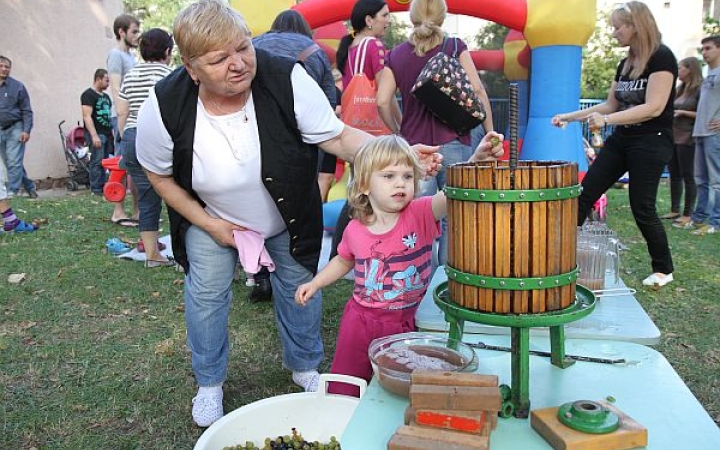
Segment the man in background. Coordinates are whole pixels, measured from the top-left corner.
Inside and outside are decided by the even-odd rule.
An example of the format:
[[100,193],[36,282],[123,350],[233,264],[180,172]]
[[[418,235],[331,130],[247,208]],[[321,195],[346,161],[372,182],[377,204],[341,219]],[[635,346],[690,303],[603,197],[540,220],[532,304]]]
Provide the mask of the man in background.
[[90,187],[94,195],[102,195],[106,179],[105,171],[102,165],[102,159],[109,157],[114,151],[114,147],[111,116],[111,99],[105,92],[109,85],[109,77],[106,69],[97,69],[94,74],[93,85],[81,94],[81,104],[85,133],[85,140],[91,150],[91,157],[89,168]]
[[33,114],[28,93],[23,83],[11,77],[12,62],[9,58],[0,55],[0,155],[6,168],[8,177],[7,182],[7,197],[19,196],[20,187],[24,188],[30,198],[38,198],[34,182],[28,178],[24,165],[25,144],[29,141],[33,123]]
[[691,220],[684,228],[698,228],[691,232],[694,235],[700,235],[720,233],[720,34],[701,39],[701,51],[703,59],[708,65],[708,72],[701,86],[700,94],[693,134],[696,143],[694,172],[697,189],[697,201],[695,209],[691,216]]
[[[110,81],[110,93],[112,100],[112,123],[117,153],[122,155],[122,146],[120,142],[120,134],[117,128],[117,115],[114,107],[118,102],[120,89],[125,76],[136,64],[136,60],[132,50],[138,47],[140,34],[140,22],[136,17],[129,14],[123,14],[115,18],[113,25],[113,30],[116,41],[116,46],[109,51],[106,63]],[[133,218],[128,217],[125,211],[124,200],[119,202],[113,202],[113,212],[111,216],[111,222],[129,224],[133,221],[136,225],[139,212],[135,189],[128,176],[128,185],[132,192]]]

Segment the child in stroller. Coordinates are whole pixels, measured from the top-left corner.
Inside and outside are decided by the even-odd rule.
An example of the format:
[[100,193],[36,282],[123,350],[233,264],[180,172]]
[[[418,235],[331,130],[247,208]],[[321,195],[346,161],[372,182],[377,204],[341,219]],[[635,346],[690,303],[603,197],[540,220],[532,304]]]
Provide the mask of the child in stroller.
[[67,134],[63,131],[64,120],[58,124],[58,128],[64,153],[68,168],[69,179],[65,187],[71,191],[76,191],[80,185],[84,185],[89,189],[90,185],[89,178],[89,171],[90,153],[89,148],[85,142],[83,127],[79,124],[71,129]]

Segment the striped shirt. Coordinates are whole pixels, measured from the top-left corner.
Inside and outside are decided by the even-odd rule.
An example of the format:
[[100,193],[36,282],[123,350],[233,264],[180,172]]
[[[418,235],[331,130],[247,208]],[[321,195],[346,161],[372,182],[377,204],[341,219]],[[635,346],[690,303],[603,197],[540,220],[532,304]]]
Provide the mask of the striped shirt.
[[149,95],[150,90],[154,87],[157,82],[173,71],[165,64],[158,62],[146,62],[138,65],[126,74],[119,93],[119,98],[128,102],[128,107],[129,113],[124,130],[137,127],[137,115],[140,108]]

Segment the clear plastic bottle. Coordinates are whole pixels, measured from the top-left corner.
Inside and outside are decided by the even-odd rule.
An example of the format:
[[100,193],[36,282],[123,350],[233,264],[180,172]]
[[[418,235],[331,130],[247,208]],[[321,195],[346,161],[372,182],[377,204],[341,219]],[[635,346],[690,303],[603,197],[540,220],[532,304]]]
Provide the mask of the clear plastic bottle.
[[591,146],[596,149],[602,148],[604,144],[604,142],[602,134],[601,129],[598,128],[596,129],[591,130]]

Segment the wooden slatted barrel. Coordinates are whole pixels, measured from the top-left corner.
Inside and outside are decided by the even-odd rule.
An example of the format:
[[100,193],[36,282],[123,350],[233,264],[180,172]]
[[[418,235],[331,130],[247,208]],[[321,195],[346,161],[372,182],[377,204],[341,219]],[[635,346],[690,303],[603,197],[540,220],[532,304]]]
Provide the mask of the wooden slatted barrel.
[[558,161],[520,161],[512,171],[507,162],[458,164],[447,167],[448,227],[448,254],[447,265],[449,292],[452,301],[465,308],[478,311],[505,314],[539,313],[563,309],[575,302],[577,197],[581,190],[577,180],[577,163]]

